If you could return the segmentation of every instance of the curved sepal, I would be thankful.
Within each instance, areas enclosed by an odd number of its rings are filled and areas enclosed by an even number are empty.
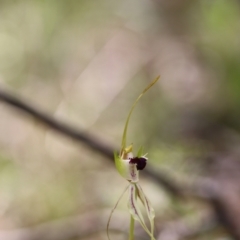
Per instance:
[[[140,223],[143,228],[146,232],[151,238],[151,240],[155,240],[154,236],[153,235],[153,229],[151,224],[151,232],[148,228],[145,223],[144,219],[137,203],[138,191],[139,191],[137,185],[133,183],[130,186],[129,191],[130,189],[129,200],[128,205],[129,211],[133,218]]]
[[[120,175],[125,178],[127,174],[127,169],[126,165],[120,157],[117,152],[114,152],[114,157],[115,165]]]
[[[136,186],[138,190],[138,195],[141,201],[144,206],[148,216],[150,223],[151,229],[151,233],[153,236],[154,232],[154,224],[155,212],[150,202],[144,193],[141,187],[137,182],[136,185]]]
[[[127,118],[124,129],[122,139],[122,144],[121,148],[122,150],[126,148],[127,140],[127,133],[129,121],[132,113],[136,105],[141,98],[159,79],[161,77],[159,76],[153,80],[143,91],[138,97],[133,104],[127,117]]]
[[[121,176],[127,180],[131,182],[138,182],[139,178],[139,172],[138,172],[136,164],[134,164],[130,163],[130,159],[134,156],[133,155],[131,152],[125,155],[126,159],[122,159],[115,151],[114,156],[115,164],[118,171]]]

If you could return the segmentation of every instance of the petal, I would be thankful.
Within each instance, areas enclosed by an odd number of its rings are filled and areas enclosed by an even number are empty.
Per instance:
[[[153,237],[154,233],[154,223],[155,213],[153,207],[152,207],[150,202],[147,198],[142,189],[140,185],[136,183],[136,186],[138,191],[138,195],[145,208],[150,222],[151,230],[151,234]]]
[[[137,192],[136,185],[134,184],[130,184],[129,192],[130,190],[129,199],[128,206],[130,214],[132,215],[134,219],[138,221],[145,226],[145,223],[143,217],[139,208],[137,204]]]
[[[137,188],[136,184],[132,183],[130,186],[129,190],[130,190],[128,206],[129,210],[130,213],[135,220],[140,222],[141,225],[146,232],[151,238],[152,239],[156,239],[152,236],[154,235],[151,233],[146,225],[141,212],[137,204]]]
[[[141,187],[137,182],[136,185],[136,186],[138,190],[138,195],[146,210],[148,216],[150,220],[154,219],[155,215],[154,209],[153,208],[150,202],[144,193]]]

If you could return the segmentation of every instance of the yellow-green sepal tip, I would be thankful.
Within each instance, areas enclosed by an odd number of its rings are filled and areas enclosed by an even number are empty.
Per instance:
[[[139,158],[143,156],[143,147],[141,146],[138,151],[137,153],[137,157],[139,157]]]

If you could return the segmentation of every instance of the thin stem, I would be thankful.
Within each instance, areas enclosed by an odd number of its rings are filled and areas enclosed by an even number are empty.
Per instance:
[[[151,240],[155,240],[154,235],[154,223],[152,223],[151,226]]]
[[[129,240],[134,240],[134,229],[135,221],[132,215],[131,216],[130,221],[129,236]]]

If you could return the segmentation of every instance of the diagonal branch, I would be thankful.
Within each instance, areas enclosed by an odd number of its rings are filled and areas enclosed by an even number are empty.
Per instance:
[[[39,110],[35,107],[14,96],[11,94],[1,89],[0,90],[0,101],[1,101],[7,104],[16,108],[21,111],[30,115],[43,124],[57,131],[62,134],[75,140],[85,144],[86,145],[90,148],[100,153],[108,158],[113,158],[113,148],[110,147],[103,144],[102,142],[95,140],[96,138],[85,133],[50,116],[42,111]]]
[[[49,115],[44,112],[39,110],[35,107],[18,98],[4,90],[0,89],[0,99],[3,103],[8,105],[17,109],[21,112],[27,114],[46,126],[80,143],[84,144],[91,149],[103,155],[109,160],[113,162],[113,156],[114,148],[110,146],[105,145],[103,142],[92,135],[88,134],[83,131],[77,129]],[[200,199],[208,200],[212,198],[210,193],[212,188],[210,183],[203,183],[199,181],[192,187],[183,185],[183,187],[178,184],[166,173],[155,169],[149,164],[148,167],[142,172],[146,177],[150,178],[155,182],[165,188],[168,193],[175,197],[181,198],[188,197],[196,197]],[[6,232],[0,232],[0,240],[2,236],[6,236],[2,239],[14,240],[28,239],[31,240],[39,240],[38,236],[45,236],[45,231],[48,227],[46,229],[44,224],[43,226],[35,228],[34,231],[30,231],[27,229],[22,229],[14,231]],[[52,236],[48,239],[52,240],[59,239],[68,239],[64,237],[60,238],[58,236]],[[69,232],[70,236],[75,230]],[[74,233],[76,237],[79,233]],[[56,227],[58,228],[58,223]],[[54,231],[55,233],[59,231]]]
[[[113,156],[114,148],[110,146],[105,145],[102,140],[97,140],[97,138],[92,135],[88,134],[60,121],[44,112],[39,110],[34,106],[24,101],[3,89],[0,89],[0,101],[13,107],[16,108],[22,112],[27,114],[31,116],[46,126],[57,131],[62,134],[85,145],[91,149],[101,154],[111,161],[113,161]],[[166,176],[166,174],[156,171],[149,165],[142,173],[153,180],[157,183],[161,185],[171,194],[179,197],[183,195],[183,191]]]

